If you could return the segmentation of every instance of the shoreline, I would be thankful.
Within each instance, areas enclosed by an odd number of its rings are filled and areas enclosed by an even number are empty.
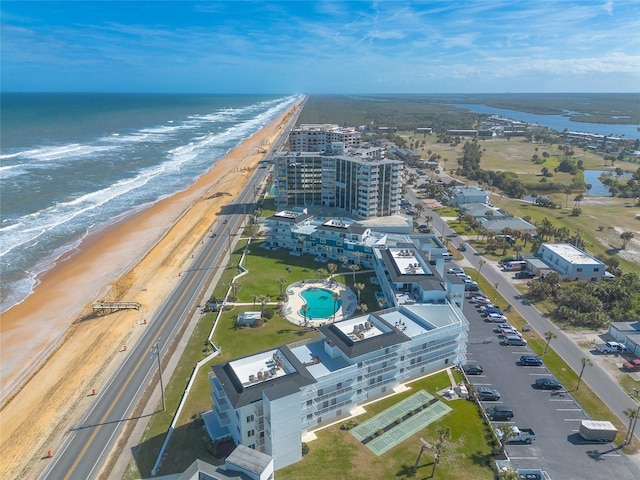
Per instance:
[[[4,478],[24,478],[29,469],[42,468],[26,462],[41,457],[43,447],[57,444],[66,431],[60,424],[69,424],[89,406],[86,392],[106,381],[123,357],[121,351],[123,342],[134,343],[143,327],[177,284],[179,272],[185,269],[206,234],[219,217],[221,209],[236,197],[264,155],[256,152],[255,145],[273,144],[299,102],[295,103],[270,123],[232,149],[189,187],[85,239],[75,254],[47,272],[29,297],[3,314],[2,331],[2,396],[1,405],[3,420],[0,442],[3,457],[0,475]],[[91,315],[91,304],[98,299],[137,301],[144,307],[140,310],[123,311],[99,317]],[[10,373],[5,370],[5,358],[24,367]]]

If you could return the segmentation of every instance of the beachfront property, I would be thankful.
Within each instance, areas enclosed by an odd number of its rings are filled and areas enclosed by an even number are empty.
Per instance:
[[[473,203],[490,204],[490,198],[488,192],[483,188],[476,186],[457,186],[449,189],[447,193],[449,198],[450,203],[457,205],[468,204]]]
[[[322,152],[279,152],[274,155],[274,181],[276,206],[280,209],[290,208],[296,206],[319,206],[341,209],[348,215],[358,218],[372,218],[397,214],[400,210],[400,203],[402,183],[401,177],[403,165],[401,161],[384,158],[382,148],[346,149],[344,143],[334,143]]]
[[[437,236],[432,234],[411,234],[412,226],[401,221],[404,217],[394,216],[362,221],[356,221],[346,217],[332,218],[310,215],[305,208],[295,208],[278,212],[266,219],[266,248],[289,250],[292,255],[312,254],[318,262],[335,261],[347,268],[354,263],[364,268],[378,268],[379,250],[400,246],[406,249],[413,249],[424,265],[425,271],[442,276],[444,268],[444,254],[448,250]],[[389,225],[398,225],[399,233],[391,233]],[[381,226],[381,230],[376,229]]]
[[[545,243],[540,246],[536,256],[554,269],[560,276],[564,280],[572,280],[597,281],[605,277],[606,271],[604,263],[573,245],[564,243],[554,244]]]
[[[445,247],[435,235],[380,232],[347,218],[333,219],[311,216],[304,208],[279,212],[268,218],[267,248],[287,248],[295,255],[310,254],[323,263],[332,259],[341,260],[342,270],[354,263],[373,270],[371,283],[381,286],[377,296],[382,311],[356,317],[341,316],[342,320],[334,323],[330,317],[315,322],[321,337],[275,348],[213,367],[210,378],[213,407],[204,417],[211,439],[231,438],[236,444],[242,444],[273,456],[276,470],[301,460],[301,444],[306,435],[314,429],[350,415],[362,403],[392,393],[400,384],[450,366],[465,363],[468,322],[461,311],[464,295],[464,282],[455,275],[443,275]],[[331,290],[331,281],[324,286]]]
[[[338,142],[343,143],[347,148],[358,147],[362,144],[362,133],[353,127],[343,127],[333,124],[302,124],[292,129],[289,134],[289,147],[291,151],[298,152],[323,152],[333,143]]]
[[[348,416],[359,404],[391,393],[402,383],[453,365],[465,363],[468,322],[458,308],[448,304],[417,304],[397,307],[319,327],[320,338],[280,347],[213,366],[209,377],[214,408],[204,416],[207,429],[212,439],[231,438],[235,443],[250,447],[273,457],[276,470],[302,459],[302,442],[306,434],[315,428]]]

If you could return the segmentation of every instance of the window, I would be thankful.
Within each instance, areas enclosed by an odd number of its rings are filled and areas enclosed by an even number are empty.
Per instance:
[[[322,396],[323,394],[323,389],[321,388],[322,389],[318,389],[318,396]]]
[[[387,388],[385,385],[384,387],[382,387],[381,391],[382,393],[386,392]]]
[[[334,406],[332,405],[336,405],[337,401],[336,397],[335,399],[334,397],[331,401],[331,405]]]
[[[329,404],[329,401],[327,400],[328,401],[324,401],[323,404],[323,408],[328,408]]]
[[[247,437],[251,437],[255,435],[255,430],[253,429],[249,430],[248,429],[247,436]]]
[[[255,449],[255,444],[251,444],[250,443],[249,448],[254,449]]]
[[[579,267],[577,268],[577,272],[582,272],[583,270],[583,268]]]
[[[253,422],[254,420],[254,415],[251,415],[247,416],[247,420],[246,418],[247,423]]]
[[[312,400],[307,400],[306,404],[307,406],[308,407],[312,406]]]
[[[312,420],[313,415],[312,414],[308,414],[307,416],[307,420]]]
[[[342,388],[342,382],[338,382],[336,386],[336,390],[337,388],[338,390]]]

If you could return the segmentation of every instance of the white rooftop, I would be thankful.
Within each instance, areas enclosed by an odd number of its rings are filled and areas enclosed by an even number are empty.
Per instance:
[[[338,322],[335,325],[346,335],[353,341],[355,342],[381,335],[384,333],[391,331],[389,327],[380,322],[374,322],[375,319],[371,316],[360,316]]]
[[[230,362],[230,365],[238,378],[244,386],[256,384],[274,378],[281,377],[296,371],[278,349],[268,351],[259,353],[250,357],[246,357]]]
[[[401,275],[424,275],[425,271],[419,259],[416,255],[415,249],[390,249],[390,252],[395,263]]]
[[[594,258],[570,244],[544,244],[546,248],[572,264],[577,264],[582,265],[587,264],[598,265],[601,263]]]

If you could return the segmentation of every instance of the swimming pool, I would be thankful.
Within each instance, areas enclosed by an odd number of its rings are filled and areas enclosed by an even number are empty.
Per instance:
[[[307,305],[306,318],[311,319],[317,319],[330,317],[341,308],[341,299],[338,299],[334,306],[333,292],[326,289],[314,287],[308,287],[300,293]],[[301,309],[299,312],[301,316],[305,316],[304,312]]]

